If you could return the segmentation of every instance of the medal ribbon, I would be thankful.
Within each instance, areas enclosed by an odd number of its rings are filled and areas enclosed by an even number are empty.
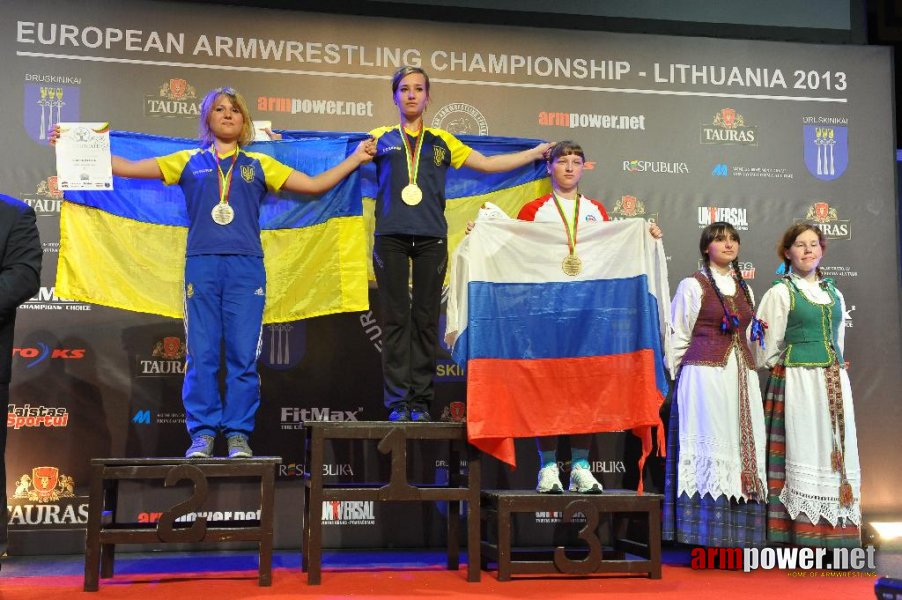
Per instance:
[[[212,150],[217,165],[219,188],[220,204],[227,204],[231,186],[233,169],[236,163],[238,154],[238,149],[236,148],[232,157],[231,165],[225,175],[222,171],[218,154],[214,146]]]
[[[424,129],[421,123],[418,137],[414,149],[411,149],[406,131],[404,129],[402,124],[399,124],[399,130],[402,142],[404,146],[409,180],[409,185],[416,185],[419,164],[419,160],[424,137]]]
[[[560,202],[556,194],[552,192],[555,205],[564,224],[565,230],[567,234],[568,246],[570,256],[574,255],[577,239],[578,217],[579,213],[580,197],[579,193],[577,192],[574,205],[574,213],[571,230],[571,223],[567,220]]]

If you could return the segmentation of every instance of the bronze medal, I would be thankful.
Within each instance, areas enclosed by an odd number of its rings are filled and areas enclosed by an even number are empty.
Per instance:
[[[415,206],[421,202],[423,196],[421,188],[415,184],[409,184],[402,189],[401,194],[402,201],[409,206]]]
[[[229,204],[219,203],[212,209],[211,215],[214,222],[220,225],[228,225],[234,220],[234,209]]]
[[[582,260],[575,254],[570,254],[562,261],[562,271],[567,275],[572,277],[578,275],[582,270]]]

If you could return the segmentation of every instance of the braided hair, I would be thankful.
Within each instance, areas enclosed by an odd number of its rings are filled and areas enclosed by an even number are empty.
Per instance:
[[[710,257],[707,251],[711,243],[725,236],[732,236],[739,245],[740,237],[733,225],[723,220],[709,224],[702,232],[699,243],[699,247],[703,262],[703,270],[710,284],[715,292],[724,312],[722,328],[724,332],[732,331],[739,325],[737,316],[731,313],[724,298],[723,294],[717,285],[710,268]],[[748,286],[743,277],[739,268],[738,259],[734,259],[731,263],[736,281],[754,313],[754,304]]]

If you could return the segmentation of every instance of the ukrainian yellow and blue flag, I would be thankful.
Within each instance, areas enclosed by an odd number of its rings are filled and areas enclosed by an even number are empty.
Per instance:
[[[61,218],[60,255],[55,292],[61,297],[112,307],[178,318],[183,318],[183,278],[188,218],[181,189],[158,181],[115,178],[113,192],[66,192]],[[268,288],[264,323],[273,323],[368,309],[368,284],[374,279],[371,261],[374,224],[373,210],[376,187],[375,165],[369,164],[357,170],[329,192],[318,197],[279,192],[269,193],[261,206],[260,221]],[[465,168],[448,172],[446,216],[449,224],[449,253],[462,241],[467,220],[474,218],[480,206],[488,200],[514,216],[525,203],[551,191],[544,164],[537,162],[509,172],[487,175]],[[314,176],[341,162],[367,134],[355,133],[283,131],[284,140],[250,145],[247,150],[266,154],[295,169]],[[125,132],[111,132],[112,153],[135,161],[198,147],[196,141]],[[537,140],[460,135],[461,141],[486,155],[519,151],[536,146]]]

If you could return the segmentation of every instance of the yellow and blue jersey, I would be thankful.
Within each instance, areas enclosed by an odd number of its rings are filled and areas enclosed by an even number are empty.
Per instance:
[[[410,183],[408,172],[405,146],[400,136],[398,125],[377,128],[369,132],[377,141],[377,152],[374,160],[377,169],[378,189],[375,206],[375,235],[395,235],[399,234],[446,237],[448,228],[444,213],[446,201],[446,174],[449,167],[460,168],[473,150],[462,143],[453,135],[444,130],[424,127],[422,131],[423,139],[416,182],[424,196],[418,205],[410,206],[401,201],[401,190]],[[412,150],[416,145],[418,133],[407,131],[408,143]]]
[[[180,151],[156,158],[167,185],[178,184],[184,193],[189,221],[186,256],[209,254],[226,254],[263,256],[259,223],[260,205],[268,190],[279,190],[284,184],[293,169],[266,155],[237,149],[238,155],[234,160],[228,200],[234,211],[234,220],[225,226],[213,222],[211,211],[220,201],[220,169],[225,175],[233,163],[233,153],[220,158],[212,147]]]

